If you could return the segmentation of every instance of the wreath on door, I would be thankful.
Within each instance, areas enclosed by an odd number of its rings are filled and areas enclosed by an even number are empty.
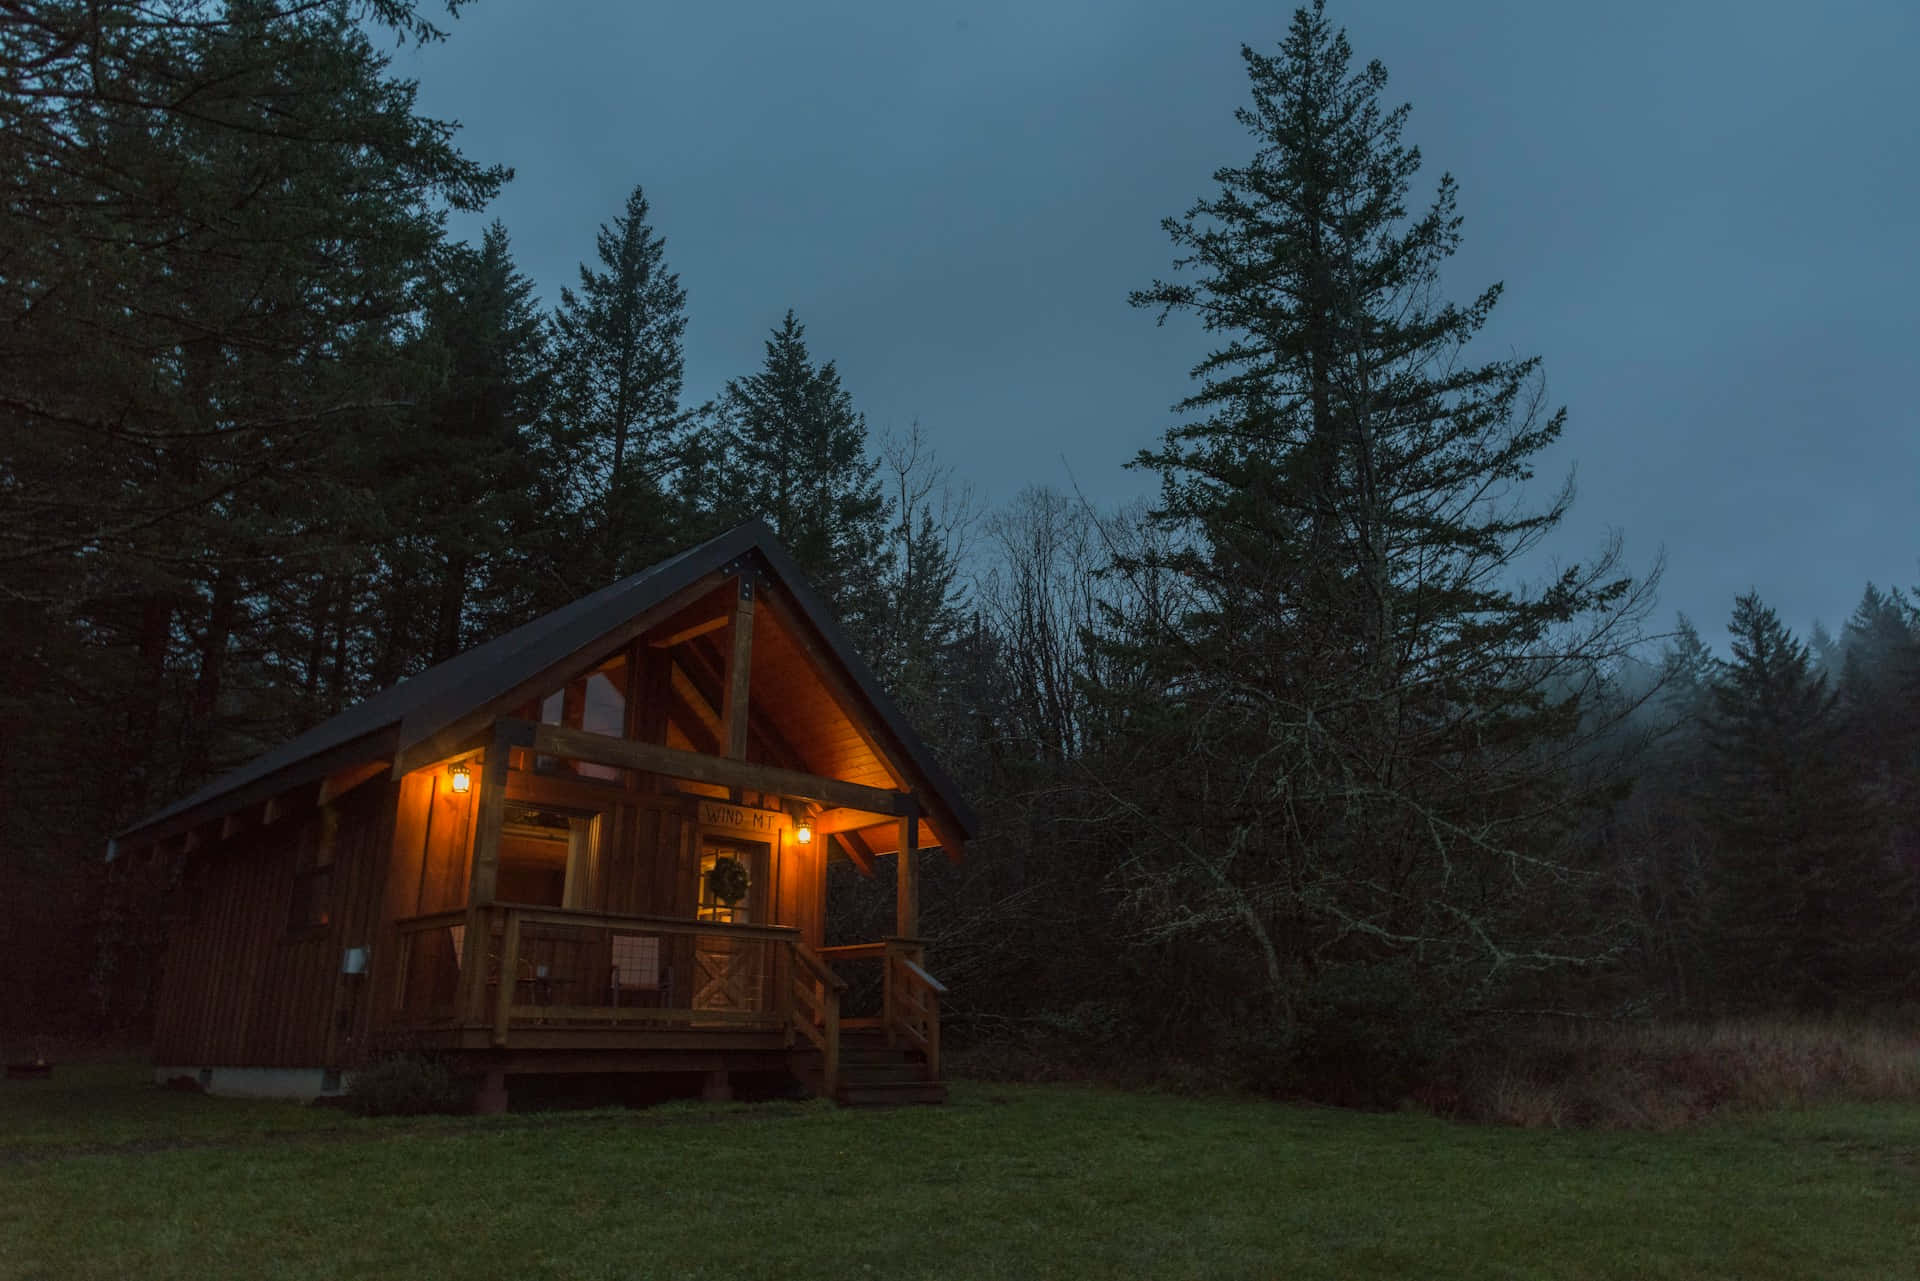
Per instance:
[[[746,897],[749,889],[749,875],[746,867],[740,860],[730,857],[718,858],[707,873],[707,887],[714,900],[730,908]]]

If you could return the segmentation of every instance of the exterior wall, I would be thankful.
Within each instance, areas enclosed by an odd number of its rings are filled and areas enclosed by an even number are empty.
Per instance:
[[[290,928],[294,894],[324,820],[321,810],[262,827],[188,856],[188,868],[158,987],[154,1061],[218,1067],[338,1067],[351,1060],[365,1036],[370,1005],[366,981],[341,975],[343,949],[372,943],[380,910],[392,823],[394,786],[378,777],[347,794],[334,806],[333,868],[326,881],[327,924],[303,929]]]
[[[386,920],[451,910],[466,905],[470,883],[473,817],[478,788],[461,795],[451,790],[447,770],[430,766],[408,774],[399,782],[388,882]]]
[[[661,797],[635,798],[637,803],[617,805],[602,836],[600,875],[596,878],[594,910],[626,914],[648,914],[692,918],[696,908],[689,841],[691,834],[679,798]]]

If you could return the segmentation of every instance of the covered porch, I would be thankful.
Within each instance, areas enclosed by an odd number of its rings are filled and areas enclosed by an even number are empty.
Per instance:
[[[875,850],[916,851],[922,838],[919,802],[911,792],[867,786],[760,763],[515,718],[493,724],[485,746],[420,768],[434,793],[422,823],[429,852],[436,816],[453,844],[470,831],[463,903],[395,919],[380,996],[387,1026],[410,1047],[444,1054],[481,1080],[480,1107],[504,1110],[508,1076],[521,1073],[697,1072],[709,1097],[726,1097],[734,1073],[787,1071],[820,1095],[847,1102],[927,1099],[940,1088],[940,983],[928,972],[918,932],[918,888],[912,856],[894,860],[895,933],[852,946],[822,947],[826,846],[837,835],[874,870]],[[845,974],[872,965],[880,975],[880,1008],[844,1017]],[[714,889],[716,861],[738,863],[741,890],[731,897]],[[543,888],[539,901],[518,901],[514,889]],[[428,857],[417,871],[423,885],[438,875]],[[606,910],[642,904],[678,910]],[[453,790],[456,769],[465,772],[466,788]]]

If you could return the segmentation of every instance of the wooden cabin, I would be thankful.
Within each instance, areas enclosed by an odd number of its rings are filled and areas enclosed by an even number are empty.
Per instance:
[[[211,1091],[312,1097],[337,1091],[356,1068],[389,1051],[438,1053],[477,1083],[476,1107],[501,1111],[515,1074],[698,1072],[710,1097],[727,1097],[730,1073],[782,1071],[843,1102],[940,1100],[939,985],[919,936],[914,850],[937,847],[957,861],[975,820],[957,789],[902,718],[767,527],[753,521],[385,690],[117,835],[108,857],[180,857],[182,894],[158,984],[155,1079],[192,1078]],[[850,946],[826,947],[826,870],[830,857],[894,882],[894,933]],[[880,972],[878,1014],[842,1018],[846,974],[862,965]]]

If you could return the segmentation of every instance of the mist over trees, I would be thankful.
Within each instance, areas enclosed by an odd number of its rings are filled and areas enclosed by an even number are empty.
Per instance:
[[[966,864],[926,863],[923,924],[962,1041],[1094,1070],[1205,1063],[1211,1079],[1355,1100],[1392,1099],[1455,1046],[1549,1014],[1625,1017],[1770,1009],[1863,1010],[1920,998],[1920,608],[1911,592],[1869,586],[1840,631],[1796,639],[1757,595],[1729,603],[1732,649],[1716,655],[1687,619],[1652,637],[1654,576],[1628,573],[1617,542],[1539,584],[1515,567],[1569,511],[1570,489],[1534,485],[1533,460],[1579,418],[1543,401],[1538,360],[1475,355],[1500,286],[1449,301],[1439,274],[1465,235],[1450,177],[1428,180],[1380,64],[1360,62],[1318,2],[1299,12],[1272,52],[1246,48],[1248,155],[1166,226],[1175,262],[1164,281],[1114,281],[1148,317],[1203,326],[1213,342],[1159,444],[1133,462],[1159,485],[1151,503],[1109,513],[1040,486],[983,512],[918,430],[870,431],[853,386],[782,299],[766,299],[764,359],[697,404],[683,384],[689,293],[640,184],[607,218],[550,310],[496,221],[473,246],[448,238],[447,213],[481,211],[511,173],[470,160],[387,66],[383,43],[442,38],[409,0],[167,5],[32,0],[0,29],[0,593],[0,931],[15,962],[0,979],[0,1026],[142,1034],[166,901],[100,861],[106,836],[131,820],[379,689],[752,516],[773,526],[983,815]],[[838,864],[830,921],[865,939],[887,908]]]

